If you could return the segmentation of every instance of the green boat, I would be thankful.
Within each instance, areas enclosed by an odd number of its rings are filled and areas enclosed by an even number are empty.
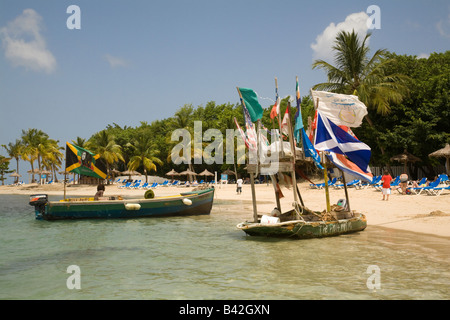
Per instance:
[[[368,224],[364,215],[354,212],[338,213],[335,217],[330,220],[327,219],[319,213],[301,215],[300,219],[296,219],[294,209],[292,211],[282,215],[277,219],[271,220],[267,219],[263,216],[256,222],[244,222],[237,225],[238,229],[242,230],[247,234],[251,236],[256,236],[303,239],[329,237],[361,231],[365,229]]]
[[[120,219],[150,217],[182,216],[199,215],[206,215],[210,214],[213,202],[214,192],[214,188],[181,193],[173,196],[157,197],[150,199],[123,199],[120,197],[110,197],[106,200],[94,200],[94,198],[80,198],[66,199],[58,201],[49,201],[46,194],[31,195],[29,204],[35,207],[35,217],[39,220],[89,219]]]

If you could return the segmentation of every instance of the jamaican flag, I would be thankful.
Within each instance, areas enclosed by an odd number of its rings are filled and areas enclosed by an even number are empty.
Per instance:
[[[95,155],[91,152],[78,146],[71,144],[68,141],[66,144],[66,171],[70,172],[74,172],[82,175],[96,177],[96,178],[105,179],[107,175],[106,172],[106,166],[104,162],[100,158],[99,154]]]

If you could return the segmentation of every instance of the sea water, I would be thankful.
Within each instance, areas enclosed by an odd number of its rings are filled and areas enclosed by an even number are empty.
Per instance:
[[[210,216],[202,216],[116,220],[40,221],[34,219],[34,208],[28,205],[29,196],[0,195],[0,299],[210,299],[214,300],[237,299],[241,300],[344,299],[450,299],[450,239],[372,226],[369,221],[366,231],[337,237],[305,240],[273,239],[247,236],[235,226],[252,215],[250,202],[216,200]]]

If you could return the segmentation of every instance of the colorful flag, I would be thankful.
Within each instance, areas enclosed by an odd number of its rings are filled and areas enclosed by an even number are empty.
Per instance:
[[[270,115],[270,118],[273,119],[277,116],[278,116],[278,115],[280,111],[280,98],[278,97],[273,107],[272,108]]]
[[[347,156],[349,160],[355,164],[364,172],[369,172],[368,166],[369,164],[371,153],[371,148],[342,129],[327,118],[318,110],[317,125],[314,147],[320,151],[329,151]]]
[[[289,109],[289,103],[286,108],[285,114],[282,121],[281,126],[281,133],[283,133],[288,136],[290,134],[289,132],[289,128],[288,124],[290,120]]]
[[[243,101],[241,101],[243,105],[247,108],[251,118],[251,122],[256,122],[257,120],[262,118],[263,113],[263,109],[261,105],[259,104],[258,99],[256,94],[252,89],[244,88],[238,88],[239,91]]]
[[[66,145],[66,172],[73,172],[77,173],[81,175],[90,176],[102,179],[105,179],[107,175],[106,172],[106,167],[105,163],[101,159],[99,154],[94,154],[88,150],[85,149],[67,142]]]
[[[317,101],[317,97],[319,101],[317,109],[321,114],[330,120],[335,124],[339,126],[341,125],[349,127],[356,127],[360,126],[364,117],[367,113],[367,107],[359,100],[357,96],[351,95],[338,94],[324,91],[311,91],[314,101]]]
[[[362,170],[355,164],[348,159],[343,155],[330,152],[327,156],[331,161],[334,164],[343,171],[352,175],[356,176],[360,179],[368,181],[372,181],[373,177],[373,176],[369,169],[367,172]]]
[[[313,146],[310,140],[306,134],[305,129],[302,127],[300,131],[302,132],[303,148],[305,156],[306,157],[311,157],[313,160],[318,169],[324,169],[320,163],[320,157],[316,150]]]
[[[298,79],[297,77],[296,86],[296,92],[297,110],[295,116],[294,136],[298,143],[300,140],[300,131],[303,127],[303,122],[301,112],[301,100],[299,88]]]

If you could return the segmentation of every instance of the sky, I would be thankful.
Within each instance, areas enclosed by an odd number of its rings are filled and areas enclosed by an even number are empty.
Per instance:
[[[331,47],[338,31],[355,29],[361,36],[371,31],[369,46],[373,51],[384,48],[392,52],[426,58],[433,52],[444,52],[450,49],[450,4],[448,0],[369,0],[313,1],[291,0],[132,0],[98,0],[94,1],[74,0],[0,0],[0,145],[20,139],[23,130],[34,128],[42,130],[62,145],[79,137],[87,139],[110,124],[135,127],[143,121],[150,122],[170,117],[185,104],[191,104],[195,107],[214,101],[218,104],[240,102],[236,87],[248,87],[256,92],[263,107],[268,108],[275,100],[275,77],[277,78],[280,97],[295,96],[295,79],[298,75],[301,95],[307,95],[313,85],[327,80],[323,70],[312,70],[311,65],[315,59],[323,59],[333,64]],[[27,170],[26,164],[22,162],[20,171]],[[6,156],[6,151],[0,147],[0,154]],[[10,169],[15,169],[15,161],[11,161]]]

